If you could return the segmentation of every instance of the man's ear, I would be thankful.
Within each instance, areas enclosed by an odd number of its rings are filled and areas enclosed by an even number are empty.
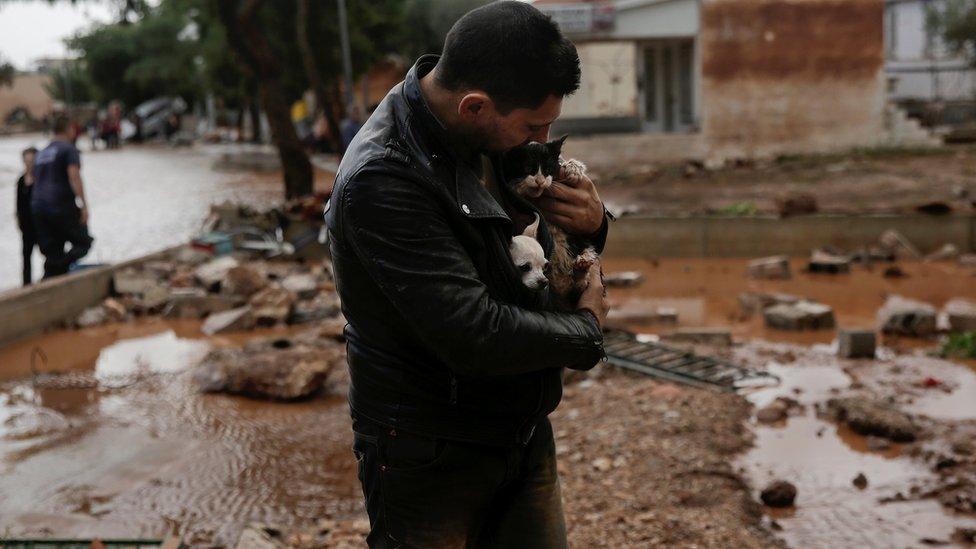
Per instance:
[[[540,218],[538,214],[535,214],[535,221],[526,227],[522,234],[531,238],[537,239],[537,234],[540,222]]]
[[[485,93],[478,91],[473,91],[463,96],[458,104],[458,116],[463,120],[472,120],[484,115],[493,105],[492,101]]]
[[[561,153],[561,148],[568,136],[568,134],[564,134],[564,135],[554,140],[547,142],[546,145],[547,149],[552,153],[557,156]]]

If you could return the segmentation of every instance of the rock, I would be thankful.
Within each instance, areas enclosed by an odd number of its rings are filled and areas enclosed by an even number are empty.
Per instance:
[[[591,464],[593,468],[599,471],[604,472],[609,470],[612,466],[612,461],[607,457],[601,457],[594,460]]]
[[[805,215],[815,213],[819,210],[816,198],[812,194],[806,193],[795,192],[789,194],[785,197],[776,199],[777,209],[781,217],[787,217],[795,215]]]
[[[797,494],[797,489],[792,483],[780,480],[770,483],[761,493],[761,499],[764,504],[771,507],[788,507],[793,505]]]
[[[787,279],[791,278],[791,274],[788,256],[774,256],[750,261],[748,265],[748,276],[753,278],[772,279]]]
[[[80,328],[87,328],[101,325],[107,322],[107,314],[102,306],[88,307],[79,315],[75,321],[76,326]]]
[[[874,358],[876,349],[876,336],[874,330],[863,330],[843,329],[838,332],[838,356],[842,358]]]
[[[850,272],[851,259],[849,257],[830,253],[823,250],[815,250],[812,254],[808,264],[808,271],[816,273],[826,273],[833,274]]]
[[[140,301],[141,306],[146,310],[156,310],[160,308],[168,302],[170,295],[170,289],[160,284],[155,284],[142,293]]]
[[[940,249],[933,252],[925,257],[925,261],[935,262],[933,261],[949,261],[958,258],[960,253],[958,248],[954,245],[949,243],[943,245]]]
[[[170,290],[167,306],[163,312],[163,316],[170,318],[202,318],[210,314],[229,310],[241,305],[240,299],[232,296],[209,294],[204,290],[199,288],[175,288]]]
[[[875,436],[867,436],[865,440],[866,440],[866,445],[868,450],[873,451],[885,451],[891,449],[891,442],[887,439],[881,437]]]
[[[288,275],[282,280],[281,284],[284,289],[297,295],[298,299],[311,299],[319,292],[318,281],[314,275],[305,273]]]
[[[893,265],[888,267],[883,271],[882,276],[885,278],[904,278],[909,276],[897,265]]]
[[[204,334],[209,335],[226,332],[247,330],[253,327],[254,323],[254,317],[250,306],[242,307],[212,314],[207,317],[202,326],[201,330]]]
[[[788,294],[775,293],[744,292],[739,294],[738,299],[740,308],[746,317],[750,316],[757,312],[761,312],[767,307],[783,303],[788,304],[794,304],[801,300],[800,297]]]
[[[863,490],[867,487],[868,483],[867,477],[863,473],[860,473],[852,480],[852,484],[859,489]]]
[[[130,268],[117,271],[113,276],[113,289],[116,294],[130,294],[143,295],[152,288],[160,285],[157,278],[149,274]]]
[[[604,283],[606,287],[613,288],[622,288],[635,287],[640,285],[646,280],[642,273],[635,271],[627,271],[623,272],[610,273],[604,276]]]
[[[950,327],[951,331],[961,332],[966,331],[976,331],[976,302],[962,298],[955,298],[947,302],[944,308]]]
[[[309,396],[321,388],[327,376],[334,366],[342,362],[341,347],[336,343],[330,348],[309,348],[301,346],[291,346],[281,349],[272,348],[267,350],[219,349],[211,352],[194,371],[193,380],[202,392],[224,392],[280,400],[292,400]]]
[[[337,294],[330,292],[321,292],[312,299],[298,301],[295,305],[290,318],[289,322],[295,324],[309,322],[333,317],[340,313],[341,307]]]
[[[877,315],[881,331],[887,334],[918,336],[932,335],[936,330],[936,313],[935,308],[926,303],[905,298],[898,295],[891,295],[878,311]]]
[[[196,266],[200,265],[211,259],[212,256],[208,253],[196,249],[191,246],[182,246],[173,253],[171,258],[174,263],[183,265]]]
[[[827,404],[829,410],[834,413],[837,420],[844,422],[855,432],[864,435],[873,435],[889,439],[898,442],[910,442],[916,439],[920,430],[911,417],[883,401],[870,399],[863,397],[848,397],[846,398],[830,399]]]
[[[256,322],[260,325],[268,326],[286,322],[290,316],[295,300],[295,295],[279,286],[272,285],[265,288],[252,296],[249,302]]]
[[[789,330],[822,329],[831,328],[835,325],[833,309],[826,305],[810,301],[800,301],[793,304],[783,304],[775,305],[765,309],[763,313],[766,326],[778,329]]]
[[[239,265],[239,263],[234,257],[228,256],[224,256],[212,260],[197,267],[194,272],[194,276],[200,283],[205,288],[212,291],[223,281],[229,270]]]
[[[726,328],[680,328],[662,338],[673,342],[692,343],[719,346],[729,346],[732,344],[731,331]]]
[[[233,294],[248,297],[267,286],[267,280],[264,273],[250,265],[238,265],[227,270],[225,275],[221,283],[221,292],[229,294]]]

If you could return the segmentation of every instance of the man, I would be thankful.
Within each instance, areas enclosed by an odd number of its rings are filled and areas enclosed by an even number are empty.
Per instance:
[[[341,143],[343,150],[346,150],[362,126],[358,106],[354,105],[350,105],[347,110],[347,113],[341,122],[340,131]]]
[[[80,153],[72,143],[76,137],[67,116],[58,113],[53,120],[53,141],[37,155],[34,169],[35,181],[31,199],[31,208],[39,247],[45,258],[44,279],[67,273],[70,266],[88,253],[93,241],[88,231],[89,212],[85,198],[83,183],[80,174]],[[70,249],[65,251],[65,243],[70,243]]]
[[[442,57],[424,56],[386,97],[353,140],[341,164],[326,217],[337,284],[345,316],[355,453],[371,526],[367,541],[371,547],[565,547],[566,537],[549,414],[561,400],[563,367],[588,370],[603,357],[601,324],[608,308],[598,266],[588,274],[589,285],[574,312],[554,312],[550,294],[526,289],[508,253],[509,242],[541,211],[547,220],[603,249],[608,221],[591,180],[558,183],[533,205],[518,198],[504,184],[499,162],[501,153],[531,140],[544,141],[566,95],[578,89],[580,74],[578,55],[550,19],[525,2],[499,2],[471,11],[457,22],[446,38]],[[543,248],[551,255],[552,239],[545,223],[537,231]]]
[[[34,182],[33,170],[37,148],[30,147],[21,152],[24,165],[24,172],[19,178],[16,185],[17,191],[16,214],[19,228],[22,234],[22,260],[23,286],[29,286],[32,281],[32,268],[31,261],[33,250],[36,245],[36,235],[32,219],[31,208],[31,194]]]

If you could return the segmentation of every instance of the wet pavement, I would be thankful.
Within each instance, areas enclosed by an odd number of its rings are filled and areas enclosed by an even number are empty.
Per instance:
[[[90,150],[87,138],[79,139],[79,147],[82,152],[82,175],[90,208],[90,230],[96,241],[84,263],[108,263],[133,258],[184,242],[197,233],[210,205],[230,201],[265,209],[283,200],[283,185],[277,170],[260,173],[212,169],[222,153],[237,150],[249,150],[245,147],[202,145],[186,148],[172,148],[163,144],[127,145],[118,150]],[[15,183],[22,171],[20,152],[29,146],[43,147],[49,139],[37,134],[0,138],[0,212],[0,291],[21,285],[21,241],[15,218]],[[35,250],[33,263],[35,280],[42,275],[42,256]],[[327,185],[328,174],[318,171],[317,185]]]
[[[244,524],[253,521],[306,527],[317,519],[360,517],[362,506],[351,451],[348,411],[341,388],[306,402],[279,404],[223,395],[200,395],[190,388],[187,371],[210,347],[238,345],[254,337],[289,332],[269,329],[205,338],[199,333],[200,321],[164,321],[157,319],[80,330],[54,331],[0,349],[0,527],[15,535],[110,536],[158,536],[177,525],[189,540],[232,542]],[[881,278],[881,269],[838,275],[797,274],[789,281],[747,280],[744,260],[667,259],[656,262],[608,258],[606,271],[640,269],[648,279],[640,288],[611,290],[612,301],[655,300],[678,309],[678,326],[729,326],[739,340],[756,338],[727,352],[753,366],[766,366],[784,380],[780,386],[747,395],[758,406],[784,394],[805,404],[804,411],[775,426],[755,425],[756,445],[736,462],[758,490],[768,479],[783,478],[797,484],[800,494],[794,509],[767,512],[784,539],[796,546],[917,546],[922,538],[945,540],[956,526],[976,526],[976,519],[950,515],[933,499],[882,504],[878,500],[930,481],[932,473],[895,445],[885,450],[870,450],[865,438],[815,414],[814,405],[857,381],[866,386],[889,383],[894,365],[906,386],[927,375],[937,375],[951,391],[905,392],[904,408],[949,422],[976,418],[976,375],[965,365],[906,354],[890,348],[935,344],[908,340],[891,342],[878,361],[843,362],[833,358],[833,330],[800,333],[766,330],[758,318],[740,319],[736,297],[739,291],[779,291],[808,296],[834,306],[840,326],[870,326],[887,290],[940,305],[953,296],[975,297],[970,271],[948,264],[902,264],[909,277],[894,281]],[[851,484],[858,472],[867,475],[869,486],[861,491]],[[56,371],[71,373],[51,381],[42,373]],[[646,331],[668,331],[672,327],[648,326]]]

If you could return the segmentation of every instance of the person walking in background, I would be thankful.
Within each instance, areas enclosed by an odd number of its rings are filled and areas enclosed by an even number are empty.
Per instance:
[[[33,170],[37,148],[30,147],[21,152],[24,165],[24,172],[17,181],[16,190],[17,194],[16,213],[19,228],[22,235],[23,281],[24,287],[32,283],[32,268],[31,261],[33,250],[36,245],[36,236],[31,214],[31,195],[34,184],[34,177]]]
[[[60,114],[55,116],[53,123],[54,136],[52,142],[37,154],[34,171],[34,186],[31,196],[31,208],[38,245],[45,258],[44,279],[67,273],[71,265],[87,254],[93,242],[87,227],[89,216],[80,170],[80,153],[72,143],[75,136],[70,134],[75,131],[66,115]],[[65,251],[66,242],[71,244],[70,250]]]
[[[341,122],[340,133],[342,150],[345,151],[362,126],[362,122],[358,106],[354,105],[350,105],[347,111],[347,115]]]

